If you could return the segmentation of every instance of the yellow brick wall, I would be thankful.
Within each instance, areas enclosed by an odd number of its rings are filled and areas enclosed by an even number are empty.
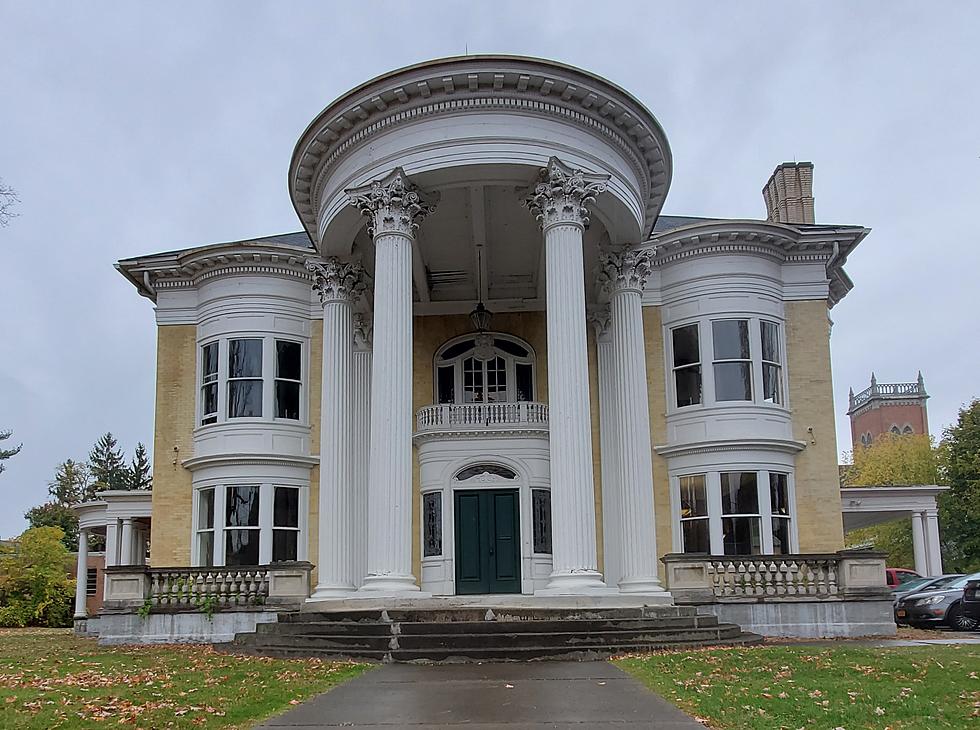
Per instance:
[[[795,478],[799,543],[800,553],[832,552],[843,548],[843,534],[839,485],[835,419],[833,399],[828,314],[825,300],[786,302],[786,325],[787,373],[794,439],[805,442],[807,446],[796,458]]]
[[[195,421],[196,389],[196,325],[165,325],[158,327],[156,408],[155,416],[151,537],[151,563],[155,566],[190,566],[192,498],[192,473],[179,464],[193,454],[192,433]]]
[[[648,393],[651,428],[651,449],[653,473],[654,499],[658,558],[672,551],[672,524],[670,508],[669,482],[666,459],[655,452],[652,447],[666,443],[666,383],[664,367],[664,348],[661,309],[657,307],[643,307],[644,338],[646,357]],[[658,569],[662,576],[663,565],[658,563]]]

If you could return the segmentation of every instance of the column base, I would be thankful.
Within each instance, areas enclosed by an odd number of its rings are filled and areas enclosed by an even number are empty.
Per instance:
[[[596,571],[553,572],[546,587],[535,591],[535,595],[614,595],[620,593],[618,588],[608,586],[602,579],[602,574]]]
[[[644,594],[662,594],[666,593],[658,577],[654,576],[645,577],[639,576],[637,577],[629,577],[622,579],[619,583],[619,590],[624,593],[635,594],[639,593]]]
[[[411,597],[419,597],[423,595],[414,575],[386,574],[382,575],[369,575],[365,577],[361,586],[357,591],[358,596]]]
[[[356,593],[357,589],[352,585],[347,586],[317,586],[314,590],[313,594],[306,601],[330,600],[332,599],[348,597]]]

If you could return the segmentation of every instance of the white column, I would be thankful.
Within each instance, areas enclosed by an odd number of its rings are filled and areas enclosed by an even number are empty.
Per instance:
[[[929,568],[925,542],[924,521],[924,513],[916,512],[912,514],[912,530],[915,571],[923,576],[929,576]]]
[[[658,593],[663,591],[658,575],[648,392],[642,314],[642,289],[652,270],[650,252],[627,248],[621,252],[606,252],[601,257],[600,284],[609,295],[613,346],[613,363],[616,370],[614,409],[619,434],[617,468],[621,486],[620,511],[623,551],[620,591],[635,593]]]
[[[119,565],[119,536],[118,521],[114,520],[106,524],[105,553],[105,566],[107,567]]]
[[[396,169],[385,178],[362,188],[348,191],[351,203],[369,217],[375,247],[374,346],[372,369],[370,431],[370,458],[368,474],[368,571],[359,590],[392,595],[420,591],[412,570],[412,415],[413,311],[412,248],[417,224],[431,209],[407,179],[401,169]]]
[[[371,321],[367,315],[355,314],[354,324],[353,385],[353,417],[352,430],[354,469],[354,503],[355,547],[354,551],[356,584],[359,588],[367,572],[368,536],[368,475],[370,455],[371,372],[372,354]]]
[[[930,509],[924,513],[925,519],[925,536],[927,560],[930,576],[942,575],[943,571],[941,548],[938,519],[938,511],[934,509]]]
[[[552,158],[526,203],[543,226],[547,287],[547,336],[551,488],[553,524],[553,570],[544,593],[571,594],[608,591],[597,568],[596,534],[584,285],[583,234],[589,219],[587,206],[604,190],[607,176],[587,175]]]
[[[122,518],[122,527],[120,553],[120,565],[133,565],[133,522],[131,518]]]
[[[87,615],[86,601],[87,597],[88,559],[88,531],[82,528],[79,532],[79,540],[77,558],[76,583],[75,606],[74,619],[85,619]]]
[[[608,584],[617,583],[622,575],[621,559],[622,547],[620,504],[621,481],[617,472],[619,451],[617,426],[614,407],[615,393],[615,370],[613,364],[613,347],[608,307],[590,312],[589,317],[596,334],[599,395],[599,406],[601,486],[603,511],[603,574]]]
[[[318,581],[311,600],[348,595],[355,590],[354,556],[355,550],[353,432],[353,303],[364,290],[361,265],[330,258],[321,263],[312,261],[307,262],[323,307],[323,361],[321,387],[319,526],[317,561]]]

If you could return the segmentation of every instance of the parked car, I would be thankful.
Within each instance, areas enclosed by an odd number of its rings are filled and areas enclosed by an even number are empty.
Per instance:
[[[886,580],[888,587],[894,590],[904,583],[920,578],[921,576],[914,571],[902,568],[886,568]]]
[[[957,579],[963,577],[963,574],[956,573],[939,576],[919,578],[901,584],[892,590],[892,594],[896,602],[901,598],[909,594],[936,590],[946,587]]]
[[[971,618],[978,622],[978,627],[980,627],[980,580],[969,580],[964,589],[964,593],[961,605],[961,609],[964,616]]]
[[[911,593],[900,598],[895,605],[895,621],[899,624],[906,624],[921,628],[945,625],[960,631],[974,631],[980,623],[978,620],[964,614],[962,604],[964,596],[964,590],[970,581],[980,580],[980,572],[960,577],[942,589]]]

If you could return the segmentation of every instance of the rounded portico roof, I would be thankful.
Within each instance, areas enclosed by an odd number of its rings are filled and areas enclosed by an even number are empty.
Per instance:
[[[576,166],[613,174],[609,191],[629,210],[640,235],[648,235],[664,202],[672,174],[671,154],[663,128],[648,109],[629,93],[597,75],[563,64],[535,58],[484,55],[439,59],[396,70],[355,87],[325,108],[308,126],[295,147],[289,171],[289,190],[295,209],[311,237],[319,244],[329,223],[341,207],[343,189],[368,182],[363,177],[402,165],[408,174],[465,165],[522,165],[542,167],[552,153]],[[453,130],[446,130],[446,140],[462,128],[464,115],[482,119],[466,131],[469,157],[440,150],[439,121],[454,115]],[[379,140],[393,130],[398,130],[415,157],[402,154],[402,148]],[[486,114],[506,115],[510,124],[494,124]],[[533,127],[536,121],[548,123],[525,135],[523,127]],[[422,139],[418,128],[428,123],[429,138]],[[544,143],[536,147],[527,140],[535,135]]]

